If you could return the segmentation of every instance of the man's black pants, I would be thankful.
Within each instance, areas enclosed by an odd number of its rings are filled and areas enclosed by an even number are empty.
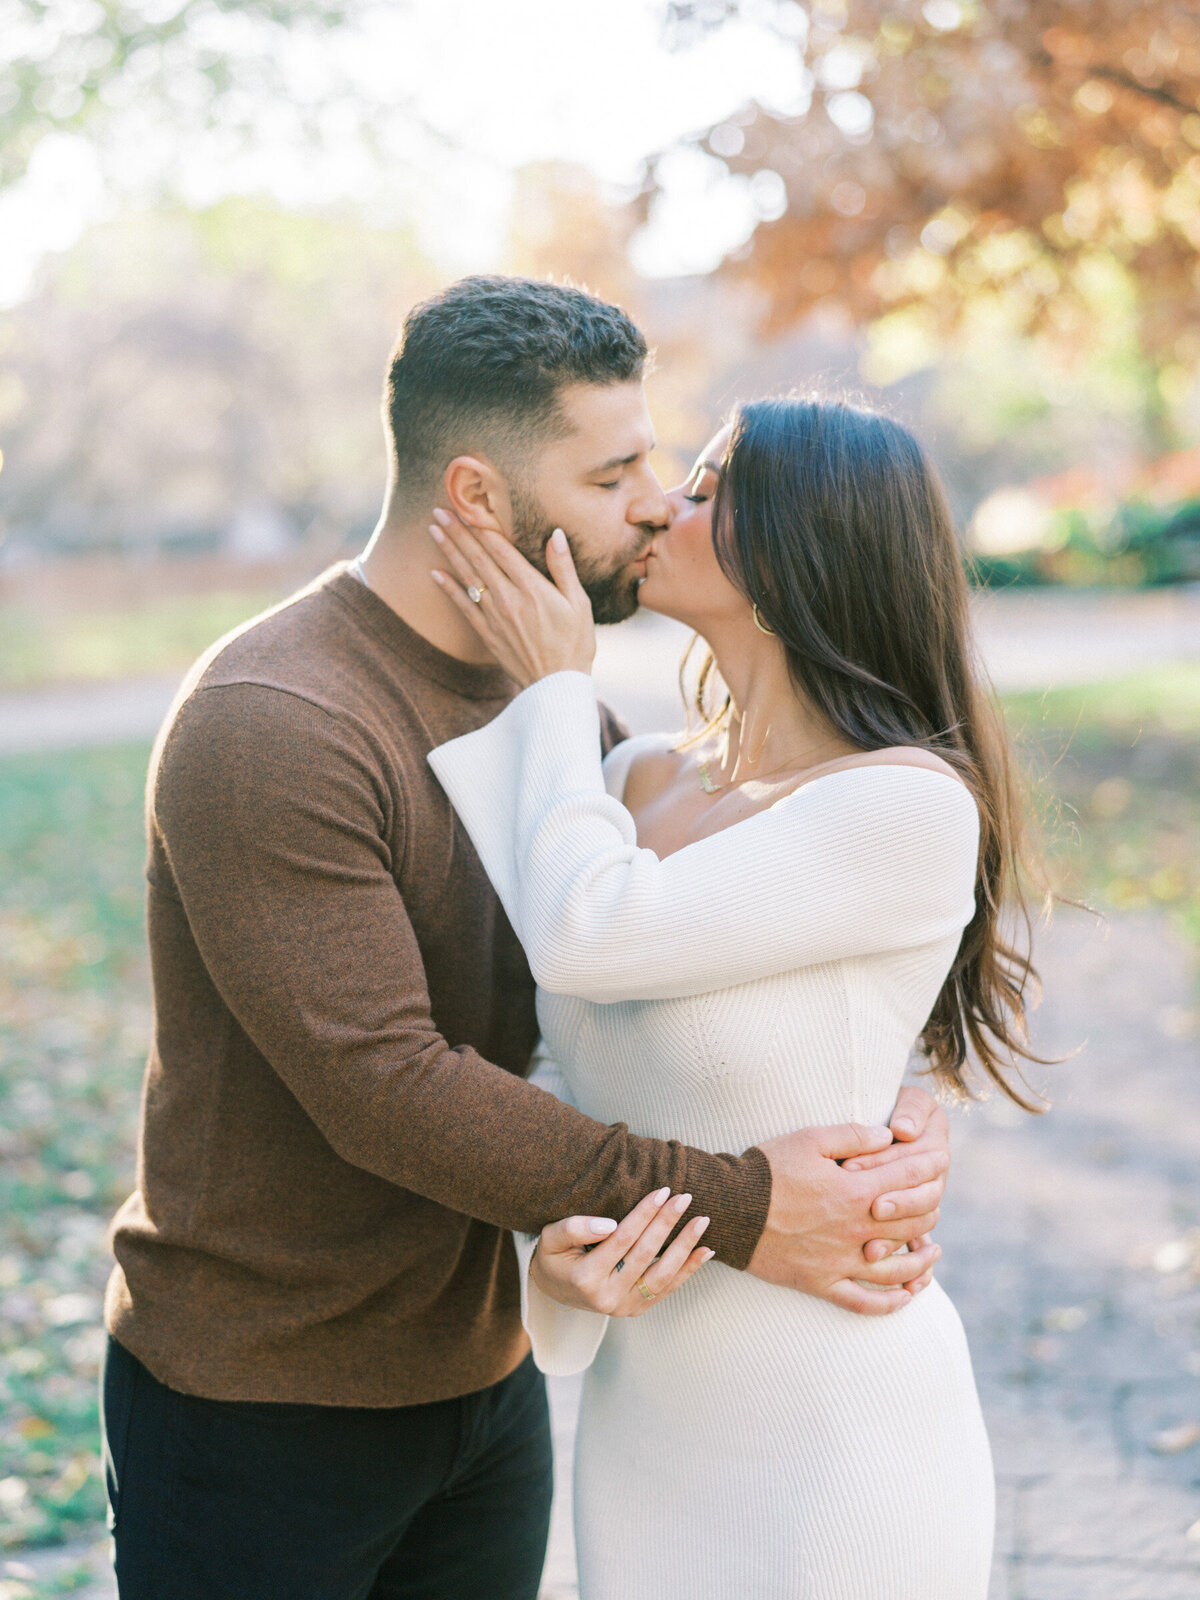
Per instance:
[[[105,1459],[120,1600],[535,1600],[544,1559],[551,1501],[551,1445],[544,1383],[529,1357],[515,1373],[488,1389],[451,1400],[391,1409],[216,1401],[178,1393],[161,1384],[122,1346],[110,1338],[102,1383]]]

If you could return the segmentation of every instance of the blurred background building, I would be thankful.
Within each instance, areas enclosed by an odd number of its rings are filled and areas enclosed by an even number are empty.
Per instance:
[[[107,1216],[127,1191],[149,1004],[141,935],[139,795],[150,737],[181,671],[215,637],[362,545],[378,514],[385,465],[377,407],[388,349],[408,308],[465,271],[566,276],[628,306],[658,351],[651,391],[663,481],[672,483],[733,400],[786,387],[850,390],[911,423],[944,472],[977,588],[981,647],[1019,742],[1057,885],[1102,910],[1106,923],[1068,914],[1043,940],[1048,1046],[1083,1052],[1045,1075],[1056,1111],[1019,1127],[1001,1105],[961,1119],[945,1278],[968,1318],[1003,1481],[996,1600],[1200,1594],[1200,1008],[1200,15],[1173,0],[651,0],[74,0],[0,0],[0,1398],[0,1600],[94,1584],[102,1507],[93,1398]],[[677,631],[643,617],[601,643],[604,689],[637,727],[677,721]],[[561,1507],[546,1596],[571,1594],[571,1559]]]

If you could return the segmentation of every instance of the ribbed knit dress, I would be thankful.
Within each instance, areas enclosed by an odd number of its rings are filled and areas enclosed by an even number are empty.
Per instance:
[[[592,679],[558,672],[521,693],[492,724],[434,750],[429,759],[466,826],[532,963],[546,1048],[562,1070],[557,1090],[594,1118],[715,1150],[735,1151],[804,1125],[888,1121],[913,1043],[926,1020],[972,913],[979,818],[968,790],[950,776],[921,767],[875,764],[817,777],[764,811],[662,859],[637,846],[634,820],[618,800],[633,756],[666,738],[627,741],[602,764]],[[634,1320],[559,1309],[526,1280],[525,1315],[539,1365],[551,1373],[587,1369],[576,1451],[576,1523],[582,1600],[985,1600],[992,1542],[994,1479],[961,1320],[936,1282],[900,1313],[870,1319],[711,1262],[677,1293]]]

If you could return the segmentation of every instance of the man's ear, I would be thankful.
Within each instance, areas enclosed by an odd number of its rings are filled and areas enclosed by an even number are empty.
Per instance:
[[[444,487],[449,508],[466,526],[489,529],[511,538],[511,504],[506,481],[496,468],[483,458],[460,456],[450,462],[444,475]]]

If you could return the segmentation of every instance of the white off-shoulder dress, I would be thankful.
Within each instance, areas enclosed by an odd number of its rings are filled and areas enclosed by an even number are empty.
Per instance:
[[[950,776],[918,766],[870,765],[818,777],[766,810],[661,860],[636,844],[635,822],[618,800],[640,739],[618,746],[602,771],[594,687],[586,674],[557,673],[525,691],[489,726],[434,750],[429,759],[467,828],[538,978],[542,1036],[563,1077],[556,1088],[594,1118],[714,1151],[735,1151],[804,1125],[887,1122],[910,1054],[972,915],[979,818],[969,792]],[[582,1600],[985,1600],[993,1527],[993,1472],[963,1329],[952,1304],[936,1283],[898,1314],[868,1319],[711,1262],[677,1293],[635,1320],[558,1309],[525,1281],[526,1323],[544,1371],[586,1371],[576,1457],[576,1523]]]

